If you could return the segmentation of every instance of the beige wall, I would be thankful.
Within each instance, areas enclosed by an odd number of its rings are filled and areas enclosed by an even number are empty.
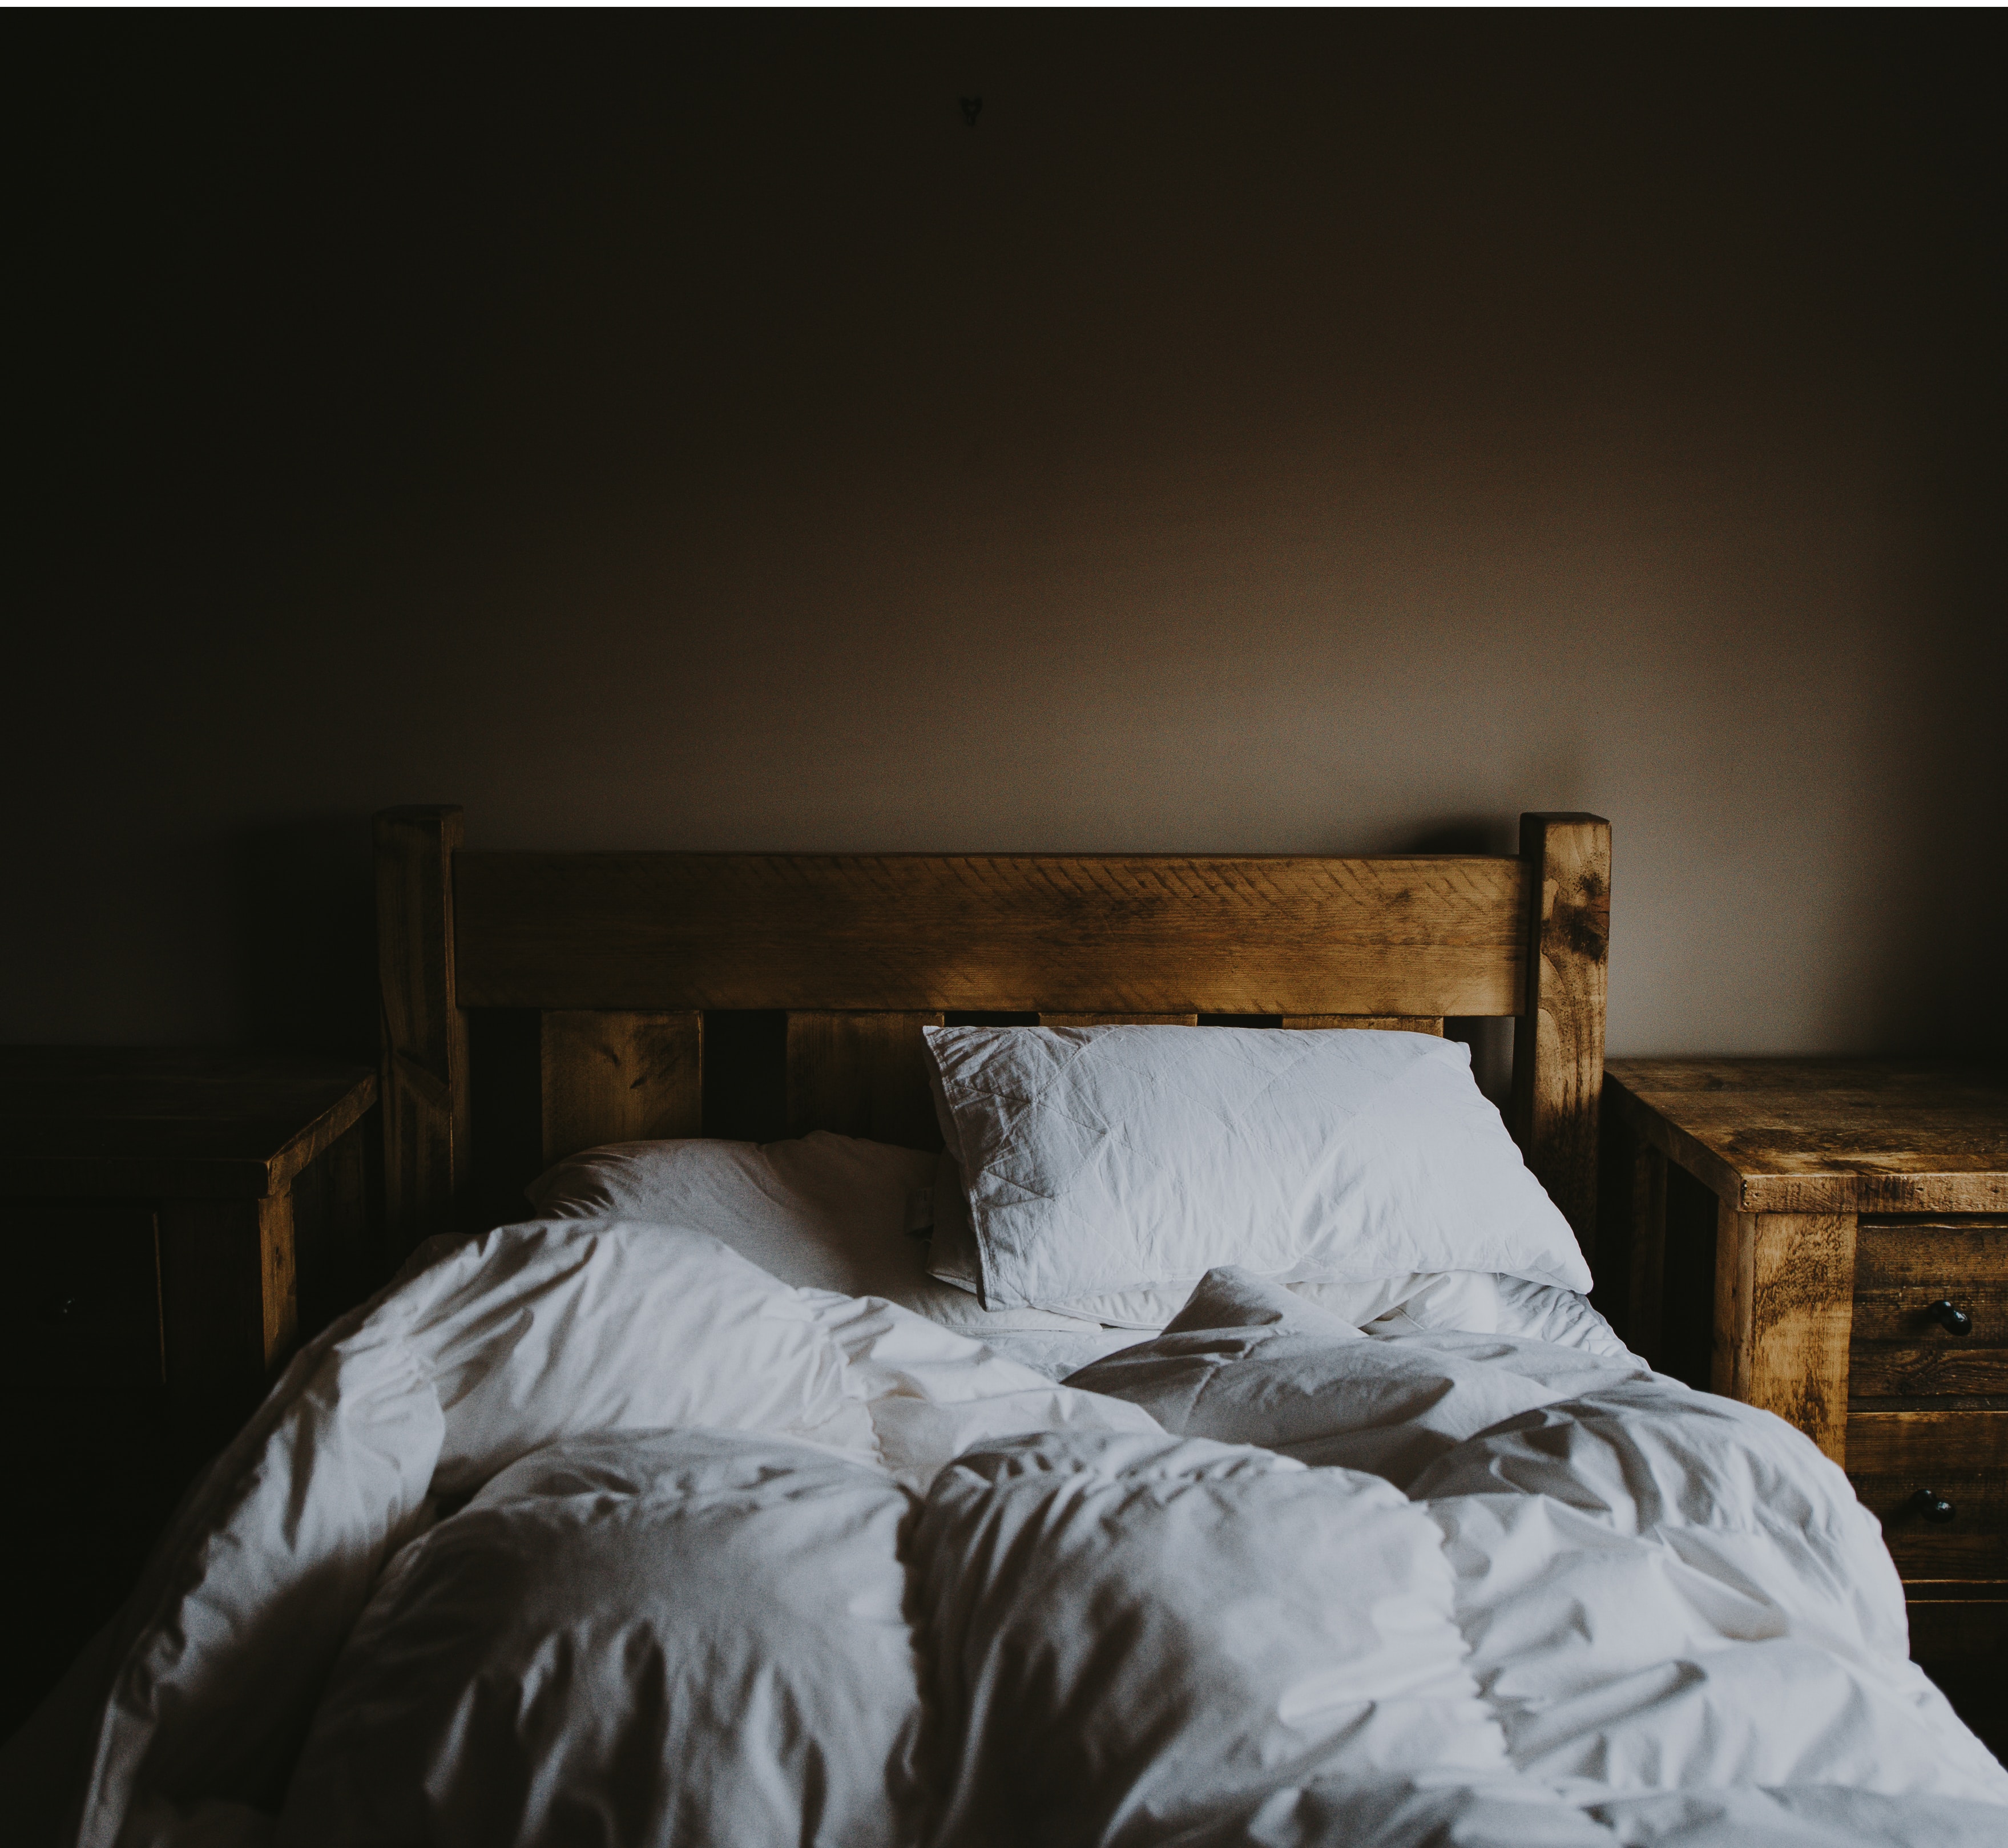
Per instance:
[[[43,246],[44,467],[25,514],[28,604],[9,726],[17,818],[2,1035],[12,1039],[369,1042],[368,812],[397,800],[460,800],[477,846],[1335,850],[1508,843],[1521,807],[1595,808],[1616,829],[1611,1039],[1618,1051],[1974,1046],[2000,1028],[2001,806],[1998,258],[1960,44],[1814,19],[1402,20],[958,20],[596,27],[592,41],[515,35],[384,59],[358,22],[307,59],[268,22],[269,85],[132,124],[75,59],[51,67]]]

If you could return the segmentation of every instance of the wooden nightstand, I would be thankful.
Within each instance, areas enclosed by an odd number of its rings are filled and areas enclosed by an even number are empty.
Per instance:
[[[1847,1468],[1863,1502],[1879,1516],[1910,1597],[1914,1654],[1922,1662],[1997,1660],[2008,1647],[2008,1081],[1989,1072],[1937,1064],[1868,1059],[1621,1060],[1606,1068],[1600,1294],[1632,1344],[1663,1370],[1787,1417]]]
[[[384,1270],[374,1072],[328,1059],[221,1052],[0,1047],[0,1235],[5,1238],[8,1341],[0,1360],[0,1396],[18,1447],[10,1469],[22,1505],[2,1541],[12,1585],[34,1588],[9,1631],[8,1662],[0,1673],[0,1737],[10,1731],[125,1592],[161,1525],[191,1475],[248,1415],[299,1339],[376,1286]]]

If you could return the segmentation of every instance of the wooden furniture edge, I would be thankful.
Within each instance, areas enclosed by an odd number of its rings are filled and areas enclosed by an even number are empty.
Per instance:
[[[270,1198],[284,1194],[303,1169],[365,1117],[380,1097],[380,1073],[358,1065],[350,1090],[268,1156],[91,1156],[87,1161],[67,1157],[0,1158],[0,1192],[22,1196],[50,1199],[104,1197],[118,1193],[161,1199]]]
[[[1617,1061],[1607,1065],[1603,1093],[1604,1101],[1635,1136],[1709,1188],[1732,1210],[1754,1211],[1743,1200],[1743,1182],[1739,1173],[1690,1134],[1667,1122],[1643,1095],[1634,1091],[1627,1083]]]
[[[300,1171],[325,1151],[336,1140],[352,1129],[379,1100],[381,1074],[363,1070],[359,1073],[357,1085],[343,1099],[287,1143],[269,1161],[267,1193],[278,1193],[288,1189]]]
[[[2008,1211],[2008,1182],[1996,1169],[1920,1171],[1903,1174],[1854,1172],[1842,1168],[1812,1175],[1746,1174],[1686,1130],[1668,1121],[1656,1100],[1665,1098],[1670,1111],[1679,1097],[1693,1094],[1690,1088],[1639,1084],[1637,1065],[1663,1069],[1688,1062],[1674,1059],[1619,1060],[1608,1062],[1603,1084],[1612,1108],[1632,1133],[1709,1188],[1726,1206],[1741,1213],[1813,1214],[1840,1213],[1859,1214],[1977,1214]],[[1699,1069],[1723,1064],[1720,1059],[1699,1058],[1691,1062]],[[1836,1069],[1845,1071],[1852,1062],[1837,1058]],[[1947,1072],[1964,1069],[1946,1062]],[[1781,1058],[1780,1066],[1799,1062]]]
[[[1849,1368],[1858,1220],[1852,1214],[1793,1214],[1740,1213],[1718,1201],[1710,1389],[1720,1394],[1770,1410],[1805,1433],[1836,1463],[1846,1465],[1850,1439]]]

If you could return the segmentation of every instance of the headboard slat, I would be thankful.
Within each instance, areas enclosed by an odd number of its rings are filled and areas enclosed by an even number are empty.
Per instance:
[[[543,1160],[546,1164],[606,1142],[699,1136],[702,1130],[702,1015],[698,1012],[546,1011],[541,1019],[539,1058]]]
[[[939,1012],[790,1012],[787,1036],[787,1116],[791,1136],[822,1129],[896,1145],[938,1150],[942,1144],[932,1105],[923,1026],[942,1024]]]
[[[1526,868],[1515,858],[1462,856],[1385,858],[883,856],[461,853],[455,869],[459,996],[461,1006],[762,1009],[815,1005],[843,1010],[1432,1016],[1512,1016],[1525,1005]]]

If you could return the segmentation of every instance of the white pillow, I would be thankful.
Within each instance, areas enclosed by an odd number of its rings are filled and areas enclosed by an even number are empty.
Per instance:
[[[1188,1295],[1208,1268],[1234,1263],[1278,1281],[1367,1283],[1418,1272],[1485,1270],[1587,1291],[1591,1277],[1568,1224],[1526,1168],[1495,1109],[1476,1089],[1462,1044],[1409,1033],[1133,1026],[1047,1029],[962,1026],[925,1029],[967,1195],[981,1297],[986,1306],[1076,1309],[1084,1299],[1153,1288]]]
[[[950,1328],[977,1337],[1016,1331],[1094,1332],[1098,1324],[1075,1315],[1022,1307],[989,1311],[968,1291],[945,1287],[928,1274],[926,1229],[936,1156],[820,1131],[803,1139],[768,1144],[696,1139],[614,1143],[584,1152],[556,1165],[525,1189],[542,1215],[562,1218],[613,1217],[695,1228],[709,1233],[785,1284],[851,1295],[882,1297]]]
[[[980,1266],[964,1185],[953,1157],[945,1150],[940,1155],[931,1196],[933,1228],[927,1266],[932,1276],[974,1295],[980,1287]],[[1362,1281],[1292,1282],[1287,1287],[1358,1329],[1364,1328],[1444,1281],[1444,1273],[1409,1273]],[[1191,1294],[1181,1284],[1086,1295],[1052,1307],[1111,1328],[1153,1331],[1162,1330],[1183,1309]],[[1495,1308],[1479,1325],[1489,1331],[1500,1325]],[[1477,1284],[1498,1281],[1487,1276],[1478,1276]],[[1481,1287],[1469,1293],[1483,1301]]]
[[[1422,1330],[1450,1330],[1511,1334],[1621,1357],[1629,1352],[1589,1301],[1573,1290],[1483,1272],[1410,1272],[1368,1281],[1299,1281],[1285,1287],[1356,1329],[1391,1335]],[[973,1295],[979,1285],[978,1259],[963,1182],[953,1157],[944,1150],[939,1156],[931,1196],[933,1229],[927,1267],[934,1277]],[[1115,1329],[1161,1331],[1177,1317],[1190,1299],[1172,1285],[1071,1299],[1064,1310]]]

